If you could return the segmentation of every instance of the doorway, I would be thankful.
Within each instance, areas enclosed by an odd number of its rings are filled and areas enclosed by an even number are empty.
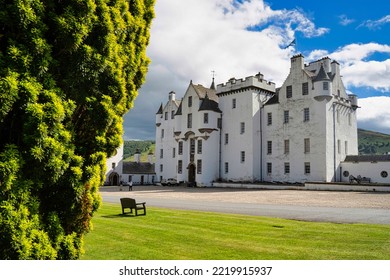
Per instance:
[[[114,172],[115,173],[111,173],[110,178],[110,182],[112,186],[118,186],[119,184],[119,177],[118,173]]]
[[[188,168],[188,183],[190,186],[194,186],[195,184],[196,168],[194,164],[192,163],[191,163]]]

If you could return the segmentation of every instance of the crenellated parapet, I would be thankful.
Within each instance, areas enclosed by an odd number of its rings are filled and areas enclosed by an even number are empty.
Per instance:
[[[243,79],[239,79],[231,78],[227,83],[217,85],[217,95],[230,94],[236,91],[251,90],[261,90],[274,93],[275,91],[275,83],[265,80],[263,74],[259,73],[254,76],[250,76]]]

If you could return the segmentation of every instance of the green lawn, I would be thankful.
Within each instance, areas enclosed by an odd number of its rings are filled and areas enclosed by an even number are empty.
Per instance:
[[[85,238],[85,253],[82,259],[103,260],[164,260],[210,260],[233,259],[245,260],[260,259],[268,259],[285,260],[289,259],[306,260],[342,260],[375,259],[390,260],[390,225],[344,224],[305,222],[263,217],[165,209],[159,208],[147,207],[148,212],[146,216],[133,217],[128,215],[120,215],[121,209],[119,204],[109,204],[105,203],[93,219],[94,229]]]

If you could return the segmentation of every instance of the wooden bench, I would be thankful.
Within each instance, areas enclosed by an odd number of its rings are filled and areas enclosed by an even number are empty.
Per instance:
[[[120,198],[122,209],[122,214],[125,214],[125,209],[127,208],[131,209],[129,213],[133,213],[133,208],[135,211],[135,216],[142,215],[146,215],[146,205],[145,207],[146,202],[138,203],[136,203],[136,200],[131,198]],[[143,210],[143,214],[138,214],[138,210]]]

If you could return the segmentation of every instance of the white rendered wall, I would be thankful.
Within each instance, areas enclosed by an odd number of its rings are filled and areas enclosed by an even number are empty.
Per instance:
[[[119,176],[119,181],[120,181],[122,177],[123,163],[123,144],[121,144],[120,147],[118,147],[116,154],[106,160],[106,172],[105,183],[108,183],[110,174],[116,172]],[[113,169],[112,167],[114,162],[115,166]]]
[[[349,175],[353,175],[355,178],[359,175],[362,177],[366,177],[370,178],[372,183],[379,183],[390,184],[390,162],[341,162],[341,176],[343,182],[349,182],[349,176],[344,176],[343,173],[348,170]],[[381,174],[384,171],[386,171],[388,175],[386,178],[382,177]]]
[[[163,108],[162,114],[157,114],[156,117],[157,126],[156,127],[156,149],[155,147],[156,163],[155,167],[156,175],[156,181],[160,181],[161,176],[163,179],[172,178],[176,178],[176,170],[175,159],[177,156],[176,142],[173,136],[174,129],[175,125],[175,115],[172,120],[172,111],[176,112],[178,107],[176,102],[174,93],[169,93],[169,100]],[[161,164],[163,166],[163,170],[161,173]],[[163,152],[161,155],[161,150]]]

